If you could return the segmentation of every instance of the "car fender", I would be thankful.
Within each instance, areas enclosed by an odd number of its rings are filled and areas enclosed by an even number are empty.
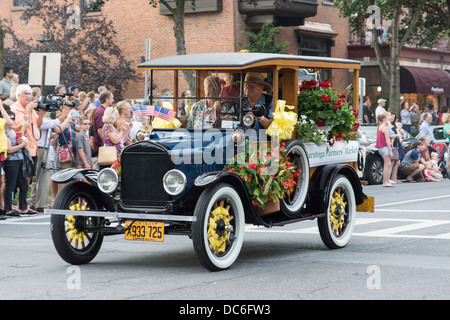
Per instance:
[[[265,222],[259,217],[255,208],[251,200],[251,196],[248,191],[241,177],[237,174],[232,172],[224,171],[218,171],[216,172],[211,172],[203,174],[196,178],[194,185],[198,188],[206,188],[211,185],[215,184],[219,182],[223,182],[228,184],[234,187],[240,196],[245,212],[245,222],[250,224],[261,225],[268,227],[271,226]]]
[[[112,196],[102,193],[98,187],[97,180],[98,172],[97,170],[81,168],[70,168],[58,172],[54,174],[51,178],[54,182],[63,184],[70,183],[77,183],[84,184],[88,185],[88,190],[97,196],[100,199],[107,210],[112,211],[116,210]]]
[[[51,179],[57,183],[66,183],[72,181],[83,181],[97,186],[97,178],[98,172],[97,170],[82,168],[68,168],[70,169],[65,169],[56,173],[52,175]]]
[[[329,198],[329,190],[331,189],[334,178],[339,174],[341,174],[347,177],[352,185],[355,195],[356,205],[362,204],[364,201],[364,196],[359,178],[354,168],[347,164],[336,164],[334,165],[327,165],[315,171],[310,181],[310,198],[311,200],[308,205],[309,212],[314,213],[324,213],[328,204]]]

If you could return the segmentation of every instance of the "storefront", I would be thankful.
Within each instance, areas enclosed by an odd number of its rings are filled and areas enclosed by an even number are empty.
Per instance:
[[[433,105],[436,111],[440,112],[443,106],[450,106],[450,72],[438,69],[401,66],[400,69],[400,91],[404,101],[411,103],[416,102],[421,107],[426,107],[430,105]]]

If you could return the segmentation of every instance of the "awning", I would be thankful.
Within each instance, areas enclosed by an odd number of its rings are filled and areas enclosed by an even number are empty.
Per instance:
[[[444,70],[436,69],[400,66],[400,93],[413,93],[429,95],[435,95],[450,96],[450,73]]]

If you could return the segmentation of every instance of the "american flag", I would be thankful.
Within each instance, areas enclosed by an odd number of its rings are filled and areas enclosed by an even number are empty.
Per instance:
[[[153,116],[154,114],[154,109],[155,109],[154,105],[138,105],[138,107],[132,107],[132,109],[135,115],[138,116]]]
[[[160,118],[169,122],[171,122],[174,118],[176,114],[177,113],[173,110],[170,110],[170,109],[158,106],[155,106],[153,116],[159,118]]]

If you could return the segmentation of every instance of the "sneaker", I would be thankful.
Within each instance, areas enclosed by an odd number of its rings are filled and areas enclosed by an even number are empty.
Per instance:
[[[7,218],[5,214],[1,214],[3,215],[0,215],[0,220],[6,220]]]
[[[38,212],[29,210],[26,212],[19,212],[20,216],[23,217],[27,217],[34,216],[38,214]]]

